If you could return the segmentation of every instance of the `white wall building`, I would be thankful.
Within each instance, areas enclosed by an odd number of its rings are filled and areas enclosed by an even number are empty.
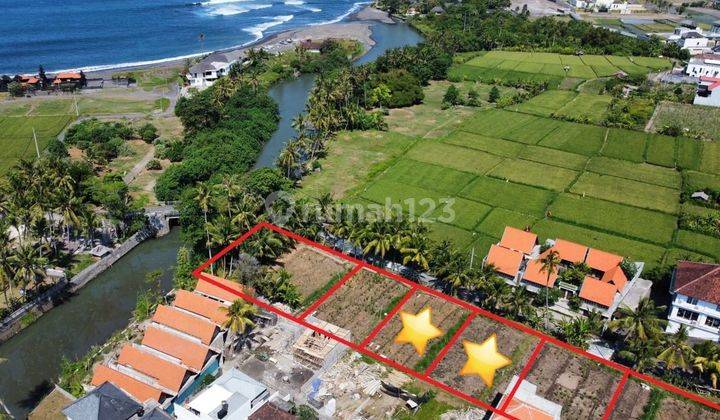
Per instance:
[[[720,107],[720,78],[703,77],[700,78],[693,104],[717,107]]]
[[[720,77],[720,55],[712,54],[705,54],[690,59],[686,69],[686,74],[695,77],[700,77],[704,76],[709,77]]]
[[[187,78],[191,86],[198,89],[203,89],[213,85],[217,79],[227,74],[234,61],[229,58],[226,54],[218,53],[213,53],[190,68],[188,73]]]
[[[268,401],[270,396],[267,387],[238,370],[233,368],[219,377],[207,388],[190,401],[182,406],[177,404],[174,405],[174,415],[180,420],[214,420],[221,418],[240,420],[246,419]]]
[[[680,261],[676,267],[670,286],[670,292],[673,298],[668,318],[669,322],[665,332],[671,333],[675,332],[683,325],[687,326],[691,337],[715,341],[720,341],[720,265],[684,261]]]
[[[691,30],[686,30],[689,28],[677,28],[673,36],[669,39],[674,42],[683,49],[685,49],[689,51],[691,55],[698,55],[710,51],[709,43],[709,39],[703,35],[699,29]]]

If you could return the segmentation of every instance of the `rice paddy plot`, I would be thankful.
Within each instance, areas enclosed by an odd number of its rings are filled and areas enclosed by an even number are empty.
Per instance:
[[[514,107],[514,110],[533,114],[548,117],[573,99],[574,99],[577,94],[572,91],[558,90],[548,90],[536,96],[527,101],[520,104]]]
[[[407,152],[406,156],[417,161],[439,165],[461,171],[477,174],[483,174],[496,165],[504,158],[481,151],[439,142],[434,140],[428,140],[419,142]],[[438,179],[429,179],[430,182],[440,181]]]
[[[628,161],[603,157],[592,157],[586,170],[607,175],[612,175],[633,180],[671,188],[679,188],[681,184],[682,180],[680,173],[673,169],[659,166],[642,163],[635,163]]]
[[[546,164],[567,169],[580,170],[584,168],[588,158],[587,156],[572,153],[550,148],[539,146],[529,145],[522,150],[518,157],[523,159]]]
[[[446,143],[482,151],[505,157],[516,157],[524,147],[522,144],[502,139],[494,138],[458,130],[452,133],[442,141]]]
[[[491,237],[481,234],[476,234],[473,236],[475,239],[469,247],[472,251],[476,257],[474,258],[480,258],[488,253],[491,246],[499,242],[498,238]]]
[[[679,207],[679,190],[612,176],[587,172],[582,174],[570,191],[581,196],[586,195],[618,203],[631,205],[637,207],[665,212],[672,214],[677,214]]]
[[[587,93],[579,93],[574,99],[555,112],[556,115],[597,123],[603,120],[605,117],[612,98],[607,95],[598,95]]]
[[[685,230],[679,230],[676,239],[677,245],[683,248],[703,254],[712,256],[716,259],[720,259],[720,238],[713,237]]]
[[[612,232],[620,235],[665,245],[671,241],[676,227],[677,218],[671,215],[624,205],[588,197],[584,198],[573,194],[562,194],[553,202],[549,210],[553,218],[584,226]]]
[[[536,117],[519,113],[512,112],[499,109],[491,109],[478,112],[466,119],[460,128],[462,130],[481,135],[493,137],[498,137],[497,134],[507,129],[520,126],[536,118]]]
[[[411,185],[425,189],[435,190],[440,193],[454,195],[470,182],[474,177],[471,173],[454,170],[443,166],[415,161],[410,159],[401,159],[395,165],[391,167],[383,174],[382,178],[391,180],[397,183]]]
[[[605,56],[599,55],[583,55],[579,57],[583,63],[587,65],[594,66],[612,66]]]
[[[593,71],[597,77],[606,77],[611,76],[619,72],[621,70],[616,67],[608,63],[609,64],[592,65],[591,67]]]
[[[662,260],[666,248],[644,242],[630,239],[554,220],[544,219],[536,223],[532,230],[543,240],[549,238],[560,238],[572,241],[627,257],[634,261],[645,261],[647,270],[657,265]]]
[[[598,152],[602,146],[605,138],[606,128],[602,127],[572,123],[562,122],[555,130],[540,141],[540,145],[573,153],[587,155],[592,155]]]
[[[607,141],[602,151],[602,155],[613,158],[626,160],[639,163],[645,161],[644,157],[646,145],[647,134],[643,132],[638,131],[614,128],[610,128],[608,134]]]
[[[478,202],[456,197],[452,197],[445,201],[440,203],[436,203],[433,211],[429,215],[429,219],[452,225],[467,230],[472,230],[492,209],[492,207]],[[421,205],[423,211],[427,208]]]
[[[430,228],[429,237],[433,240],[440,242],[446,240],[451,242],[459,249],[467,249],[472,243],[474,239],[473,232],[450,225],[438,222],[434,223],[430,224]]]
[[[544,215],[545,209],[552,199],[555,193],[551,191],[535,187],[527,186],[488,177],[479,177],[472,182],[458,194],[462,197],[489,204],[495,206],[540,216]]]
[[[645,156],[648,163],[669,167],[675,167],[676,138],[664,135],[656,134],[648,136],[648,138]]]
[[[700,170],[704,172],[715,174],[720,174],[720,143],[716,142],[707,142],[703,143],[702,158],[700,164]]]
[[[577,177],[578,173],[572,170],[551,166],[545,164],[518,159],[512,160],[508,159],[493,169],[488,175],[503,180],[509,180],[517,183],[539,187],[557,191],[563,191]]]
[[[672,64],[667,58],[652,57],[634,56],[630,58],[636,64],[653,69],[661,69],[670,68]]]
[[[678,261],[696,261],[700,262],[713,263],[717,259],[707,255],[692,251],[684,249],[678,248],[672,248],[666,251],[664,260],[664,264],[672,266],[676,265]]]
[[[579,65],[585,65],[585,64],[579,56],[573,55],[560,55],[560,60],[561,64],[570,66]]]
[[[676,141],[678,142],[677,161],[677,166],[682,169],[689,169],[696,170],[700,168],[701,160],[703,156],[703,142],[695,139],[681,137]]]
[[[407,213],[412,205],[424,199],[428,199],[439,203],[441,198],[446,198],[447,195],[435,191],[396,182],[386,179],[382,179],[375,182],[365,189],[360,195],[361,198],[383,206],[390,205],[400,205],[403,211]],[[423,213],[425,209],[419,209],[418,212]],[[409,216],[419,217],[420,214]]]
[[[491,237],[501,237],[506,226],[511,226],[520,229],[525,229],[534,225],[539,218],[532,216],[501,208],[498,207],[493,209],[482,221],[475,230]]]
[[[648,69],[646,67],[640,66],[632,62],[628,57],[618,56],[606,56],[607,59],[614,65],[619,68],[623,71],[629,74],[643,74],[648,72]]]
[[[528,144],[536,144],[542,139],[562,124],[561,122],[551,119],[527,115],[529,118],[526,123],[519,126],[515,126],[511,128],[507,128],[499,133],[498,136],[503,138]]]
[[[4,172],[14,165],[18,159],[35,155],[34,135],[37,136],[38,143],[38,147],[41,151],[45,149],[49,140],[57,136],[67,125],[74,117],[66,115],[56,116],[14,117],[0,117],[0,144],[4,150],[0,156],[0,172]]]
[[[716,190],[720,190],[720,176],[694,171],[684,171],[685,189],[688,190],[700,190],[708,188]]]
[[[587,65],[579,64],[574,65],[570,65],[566,76],[577,78],[586,79],[592,79],[596,77],[596,75],[592,67]]]

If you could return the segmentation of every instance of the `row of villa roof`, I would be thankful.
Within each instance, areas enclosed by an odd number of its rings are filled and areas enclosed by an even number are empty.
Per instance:
[[[558,267],[549,276],[542,269],[542,260],[550,251],[555,251],[565,267],[583,262],[590,267],[591,273],[585,277],[579,291],[579,297],[584,301],[603,310],[611,308],[626,288],[628,279],[621,267],[624,257],[561,239],[547,242],[552,245],[541,254],[537,234],[512,227],[506,227],[499,243],[492,245],[485,259],[485,264],[492,264],[497,272],[514,286],[522,285],[534,292],[546,287],[553,288],[559,276]]]
[[[123,346],[116,359],[107,364],[96,366],[91,384],[97,387],[109,381],[141,403],[152,401],[166,406],[191,385],[196,377],[221,357],[228,333],[223,326],[228,317],[225,309],[237,296],[206,281],[200,279],[194,291],[179,290],[172,305],[160,305],[151,319],[139,344],[130,343]],[[229,287],[241,290],[240,284],[219,278],[213,278]]]

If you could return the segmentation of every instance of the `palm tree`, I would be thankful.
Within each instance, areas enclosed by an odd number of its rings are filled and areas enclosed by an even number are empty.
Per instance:
[[[530,297],[527,294],[524,287],[513,287],[506,299],[505,308],[508,313],[512,318],[517,320],[522,319],[531,320],[534,316],[534,308],[532,305]]]
[[[18,246],[9,260],[14,269],[15,279],[21,283],[24,288],[39,277],[44,277],[46,273],[44,269],[48,262],[46,258],[42,254],[40,247],[36,247],[30,244]]]
[[[717,388],[718,379],[720,376],[720,347],[716,344],[709,341],[703,341],[692,348],[695,355],[692,362],[694,369],[701,373],[708,374],[713,387],[713,388]]]
[[[237,230],[231,219],[225,215],[220,215],[207,225],[211,246],[223,247],[231,243],[237,235]],[[232,274],[228,272],[226,261],[227,253],[222,259],[223,264],[222,268],[225,275],[229,276]],[[230,272],[232,269],[234,252],[229,253],[231,258],[230,263]]]
[[[592,333],[592,327],[589,321],[584,317],[574,319],[570,322],[566,322],[562,324],[562,331],[564,339],[568,343],[587,350],[588,346],[587,340]]]
[[[222,307],[222,310],[226,312],[229,318],[224,322],[223,327],[228,329],[235,334],[244,334],[255,325],[253,318],[258,314],[258,309],[253,305],[241,299],[237,299],[228,307]]]
[[[208,221],[208,211],[210,210],[212,197],[212,189],[209,183],[201,182],[196,185],[196,193],[194,199],[195,201],[203,212],[204,218],[204,224],[206,232],[206,247],[207,245],[209,259],[212,259],[212,253],[211,244]],[[213,266],[211,263],[211,274],[213,271]]]
[[[502,278],[501,278],[494,275],[487,279],[480,287],[483,297],[482,306],[486,309],[493,311],[496,311],[502,308],[506,304],[507,297],[510,293],[509,287]],[[491,267],[493,265],[487,265]]]
[[[554,250],[550,250],[541,260],[541,267],[540,271],[548,274],[547,275],[545,289],[545,328],[548,329],[549,327],[548,314],[549,316],[549,301],[550,279],[551,275],[556,272],[557,268],[561,261],[558,253]]]
[[[688,328],[682,324],[676,333],[666,336],[663,342],[664,349],[661,353],[657,355],[657,359],[664,362],[668,369],[673,369],[677,367],[681,368],[683,370],[687,370],[689,365],[688,360],[692,355],[693,349],[686,343],[689,336]]]
[[[667,323],[667,321],[659,318],[660,314],[666,310],[665,306],[656,307],[654,303],[649,298],[645,298],[640,301],[636,310],[633,310],[626,306],[620,307],[617,311],[616,319],[610,322],[609,326],[611,330],[616,331],[620,330],[624,332],[625,338],[630,341],[635,341],[646,342],[651,339],[658,337]]]
[[[298,155],[298,149],[299,143],[291,140],[281,152],[278,157],[277,162],[279,167],[283,168],[288,178],[291,178],[292,170],[296,167],[297,163]]]

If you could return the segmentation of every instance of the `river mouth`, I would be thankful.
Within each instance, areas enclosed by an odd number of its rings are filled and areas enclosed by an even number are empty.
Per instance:
[[[178,248],[182,245],[179,228],[173,228],[170,234],[161,238],[145,241],[96,278],[65,303],[53,309],[0,347],[0,357],[8,359],[0,367],[0,399],[16,418],[24,418],[52,388],[60,373],[60,366],[63,358],[74,360],[86,354],[91,347],[103,344],[117,331],[128,326],[139,293],[150,288],[144,279],[147,273],[154,270],[163,270],[162,285],[165,291],[169,291]],[[314,75],[306,74],[294,79],[282,82],[270,89],[270,94],[279,105],[280,121],[276,131],[264,147],[255,167],[274,167],[276,159],[286,142],[297,134],[291,125],[292,120],[304,110],[308,95],[314,84]],[[355,62],[359,65],[372,61],[389,49],[416,44],[422,41],[422,37],[407,24],[373,23],[371,35],[376,44],[364,55]]]

